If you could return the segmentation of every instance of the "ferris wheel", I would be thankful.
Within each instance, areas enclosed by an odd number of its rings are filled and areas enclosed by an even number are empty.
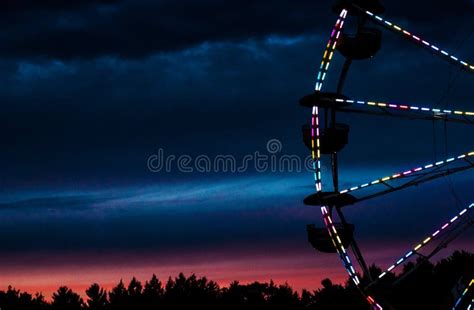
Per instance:
[[[337,113],[353,113],[425,120],[474,124],[474,112],[444,109],[347,97],[343,94],[344,82],[353,61],[371,59],[381,48],[382,29],[391,31],[434,55],[469,73],[474,73],[474,65],[437,46],[397,24],[380,16],[384,11],[384,7],[376,0],[341,0],[332,7],[339,15],[323,54],[316,81],[315,92],[300,99],[300,105],[311,109],[311,124],[303,126],[303,141],[311,151],[313,163],[315,192],[304,199],[304,204],[320,207],[325,227],[319,228],[314,225],[308,225],[307,229],[309,241],[316,250],[326,253],[337,253],[353,283],[374,309],[391,308],[374,289],[381,279],[412,258],[419,257],[412,272],[422,263],[435,255],[448,244],[474,224],[470,214],[474,207],[474,203],[453,215],[445,222],[423,238],[412,248],[395,259],[393,264],[389,266],[376,277],[372,277],[363,255],[354,237],[355,225],[348,223],[344,215],[344,208],[350,205],[384,195],[439,178],[474,168],[474,150],[454,155],[446,159],[417,166],[373,180],[364,180],[365,183],[344,189],[339,189],[338,153],[348,144],[349,125],[337,122]],[[345,58],[335,92],[327,92],[322,89],[336,50]],[[330,156],[332,185],[328,191],[322,181],[321,159],[324,154]],[[473,289],[474,279],[468,279],[463,292],[453,306],[454,310],[463,305],[471,307],[469,301],[463,300],[469,290]],[[351,255],[355,258],[367,281],[362,282],[351,259]],[[350,18],[356,21],[356,29],[351,33],[343,25]]]

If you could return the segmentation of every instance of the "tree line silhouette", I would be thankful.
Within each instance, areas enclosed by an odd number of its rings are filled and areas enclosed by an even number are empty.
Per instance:
[[[134,277],[127,285],[122,280],[108,292],[95,282],[86,290],[84,298],[66,286],[61,286],[54,294],[49,302],[41,293],[31,294],[8,287],[6,291],[0,291],[0,310],[83,310],[87,309],[94,310],[150,309],[188,309],[192,308],[213,309],[339,309],[369,309],[367,303],[349,280],[344,285],[334,284],[328,279],[323,280],[321,289],[313,291],[304,290],[299,294],[287,284],[277,285],[272,281],[268,283],[255,282],[248,284],[241,284],[235,281],[227,287],[221,287],[214,281],[194,275],[187,277],[181,273],[175,278],[169,278],[165,284],[154,275],[143,284]],[[451,256],[433,264],[426,260],[419,259],[420,265],[416,268],[414,263],[405,264],[401,273],[397,275],[390,273],[379,283],[371,288],[374,296],[382,296],[394,309],[451,309],[457,297],[457,292],[461,291],[474,275],[474,254],[462,251],[455,251]],[[470,291],[458,309],[464,309],[474,296]],[[381,269],[373,265],[369,269],[374,278],[381,273]],[[368,279],[363,278],[362,282],[368,283]]]

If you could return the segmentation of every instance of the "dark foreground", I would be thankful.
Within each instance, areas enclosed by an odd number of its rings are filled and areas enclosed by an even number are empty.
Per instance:
[[[182,273],[174,279],[170,278],[163,284],[155,275],[143,284],[133,278],[127,285],[121,281],[108,292],[96,284],[92,284],[86,292],[86,298],[84,299],[67,287],[61,287],[53,295],[50,302],[46,301],[44,296],[38,293],[34,295],[16,290],[10,287],[5,291],[0,291],[0,306],[1,310],[20,309],[62,309],[66,310],[93,309],[251,309],[369,309],[368,305],[351,283],[347,283],[343,286],[334,284],[328,279],[322,281],[322,288],[312,292],[304,290],[299,294],[288,285],[276,285],[272,282],[264,283],[239,284],[235,282],[226,287],[221,288],[213,281],[193,275],[186,277]],[[373,296],[380,296],[395,309],[451,309],[460,293],[474,276],[474,254],[456,251],[449,257],[440,261],[436,265],[426,262],[409,275],[404,277],[415,265],[411,263],[405,264],[400,275],[389,274],[385,277],[383,282],[373,288]],[[474,295],[471,291],[464,296],[462,304],[456,309],[466,309]],[[382,271],[373,265],[371,269],[374,277]]]

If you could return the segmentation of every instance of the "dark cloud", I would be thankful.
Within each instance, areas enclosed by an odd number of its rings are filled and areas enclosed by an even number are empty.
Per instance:
[[[270,1],[218,1],[214,0],[198,1],[120,1],[91,1],[15,1],[7,2],[4,14],[7,19],[14,11],[15,19],[6,20],[0,37],[0,56],[10,58],[55,58],[60,59],[83,58],[92,58],[105,55],[112,55],[127,58],[139,58],[162,52],[174,51],[198,45],[204,42],[228,41],[264,37],[272,34],[292,36],[317,32],[330,26],[335,15],[329,11],[332,2],[303,0],[295,2],[286,0]],[[386,3],[388,16],[405,19],[410,23],[430,23],[434,22],[447,23],[469,17],[473,2],[465,0],[454,6],[445,1],[427,1]],[[455,27],[465,26],[456,22]]]
[[[292,37],[271,37],[259,40],[251,39],[241,42],[207,44],[184,51],[137,60],[106,58],[88,60],[31,62],[23,61],[16,65],[4,65],[4,81],[0,86],[4,109],[0,116],[0,165],[2,172],[0,179],[4,187],[16,181],[28,184],[63,184],[98,180],[132,182],[146,178],[156,179],[164,176],[150,173],[146,167],[146,159],[162,147],[169,154],[209,155],[231,154],[239,158],[256,150],[265,151],[265,142],[274,137],[283,142],[285,152],[306,157],[309,151],[301,144],[300,126],[308,120],[308,111],[298,106],[297,101],[302,95],[309,93],[314,85],[315,71],[327,34]],[[446,100],[439,102],[439,98],[446,93],[450,65],[390,33],[384,33],[384,46],[374,60],[355,62],[348,76],[346,94],[352,98],[394,101],[470,109],[467,104],[472,96],[472,77],[463,72]],[[350,145],[341,155],[344,165],[370,165],[412,159],[414,166],[433,156],[432,123],[343,115],[340,119],[351,125]],[[464,126],[449,126],[449,155],[464,152],[470,147],[463,137]],[[327,89],[334,87],[342,57],[335,57],[332,69],[328,76]],[[413,72],[423,73],[415,78]],[[443,144],[438,140],[438,151]],[[438,138],[443,133],[439,127]]]
[[[319,25],[313,21],[320,19],[319,13],[324,6],[313,1],[304,1],[294,4],[288,1],[267,2],[233,1],[228,2],[214,1],[197,2],[193,1],[130,1],[107,6],[107,10],[97,5],[82,6],[66,12],[61,10],[44,10],[22,15],[3,32],[0,46],[1,56],[16,58],[41,57],[66,59],[73,58],[88,58],[103,55],[115,55],[123,57],[142,57],[159,52],[176,50],[188,47],[208,41],[231,40],[263,36],[272,33],[297,34],[313,30]]]
[[[80,8],[86,6],[90,5],[103,4],[110,4],[117,3],[119,0],[71,0],[67,1],[57,0],[46,0],[42,1],[28,0],[3,0],[0,5],[2,15],[24,12],[33,11],[62,10],[71,10]]]

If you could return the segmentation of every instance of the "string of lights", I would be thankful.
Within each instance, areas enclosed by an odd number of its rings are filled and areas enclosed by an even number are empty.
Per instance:
[[[411,169],[378,179],[371,182],[366,183],[343,190],[338,193],[342,194],[352,192],[368,187],[378,184],[383,184],[388,181],[396,179],[403,179],[401,178],[412,176],[413,174],[424,170],[436,168],[442,165],[448,164],[453,162],[466,159],[466,158],[474,156],[474,152],[465,153],[460,155],[456,157],[452,157],[445,160],[440,161]]]
[[[328,230],[332,242],[342,261],[344,266],[355,285],[360,288],[360,281],[358,276],[353,265],[336,229],[333,221],[327,209],[324,205],[321,210],[325,224]],[[382,310],[383,308],[370,296],[366,296],[366,299],[373,308],[377,310]]]
[[[474,279],[471,280],[471,281],[462,293],[461,295],[456,302],[452,309],[455,310],[459,305],[464,297],[471,288],[474,287]],[[471,309],[472,303],[471,305],[466,309]]]
[[[339,15],[339,17],[332,31],[328,42],[326,46],[320,66],[316,82],[315,91],[321,91],[322,86],[327,74],[327,72],[334,54],[335,49],[347,15],[347,10],[343,9]]]
[[[474,206],[472,203],[468,208],[466,208],[460,212],[455,216],[447,222],[440,228],[433,233],[418,244],[415,247],[400,258],[385,271],[381,273],[377,278],[380,279],[397,267],[420,250],[420,249],[424,247],[432,241],[441,233],[451,226],[471,210]]]
[[[469,122],[468,116],[474,116],[474,112],[433,108],[383,102],[343,99],[328,99],[326,100],[341,103],[382,108],[387,114],[387,109],[394,109],[398,110],[433,114],[434,120],[443,115],[446,120]],[[379,310],[383,309],[372,297],[367,295],[361,288],[359,278],[334,223],[327,206],[322,206],[321,210],[324,222],[329,234],[330,239],[353,283],[359,288],[369,304],[375,309]],[[474,66],[402,28],[395,24],[371,12],[355,6],[362,12],[378,23],[391,30],[399,33],[422,46],[429,49],[437,55],[470,71],[474,71]],[[464,160],[472,165],[468,158],[474,156],[474,152],[469,152],[437,162],[415,168],[340,191],[339,194],[348,193],[378,184],[386,184],[391,180],[428,175],[420,172],[425,170],[437,169],[452,162]],[[342,9],[337,20],[325,49],[316,80],[315,91],[320,92],[324,82],[348,13],[347,9]],[[311,150],[316,190],[319,194],[322,190],[320,128],[319,107],[315,104],[312,109],[311,130]],[[380,279],[416,253],[455,223],[473,208],[473,203],[467,208],[463,210],[407,253],[378,277]],[[474,278],[461,296],[465,295],[474,282]],[[459,299],[453,309],[460,303]]]
[[[358,286],[361,283],[356,273],[352,263],[343,245],[339,235],[335,227],[331,217],[326,207],[324,205],[321,209],[322,215],[332,241],[343,263],[353,282]]]
[[[388,103],[384,102],[365,101],[361,100],[339,99],[333,99],[335,102],[353,104],[384,108],[396,109],[406,111],[427,112],[437,114],[459,115],[466,116],[474,116],[474,112],[470,112],[455,110],[442,109],[414,106],[403,104]]]
[[[419,45],[429,49],[437,55],[451,62],[458,64],[469,71],[474,72],[474,65],[467,62],[437,46],[432,44],[418,36],[413,34],[394,23],[391,22],[369,11],[363,10],[368,17],[387,28],[408,38]]]
[[[315,91],[321,91],[322,86],[335,51],[336,45],[343,27],[345,19],[347,15],[347,10],[343,9],[340,14],[338,19],[331,33],[330,37],[323,55],[316,82]],[[322,189],[321,164],[320,134],[319,125],[319,108],[313,105],[311,123],[311,150],[316,191],[321,193]]]
[[[313,106],[312,118],[311,123],[312,124],[311,129],[311,134],[312,138],[311,143],[312,149],[311,147],[313,162],[313,166],[315,182],[316,190],[318,192],[322,191],[321,163],[321,156],[320,139],[319,116],[319,109],[317,106]]]

